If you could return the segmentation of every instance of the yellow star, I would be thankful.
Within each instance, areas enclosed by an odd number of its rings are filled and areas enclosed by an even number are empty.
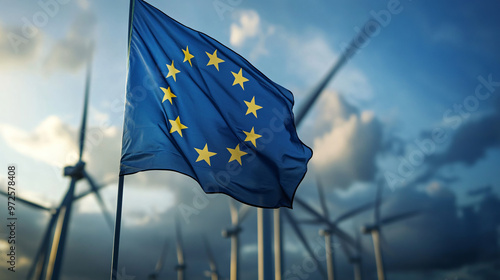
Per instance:
[[[166,77],[167,78],[171,76],[173,76],[175,82],[176,80],[176,74],[179,73],[180,73],[180,71],[174,67],[174,62],[173,60],[171,65],[168,65],[167,63],[167,67],[169,71]]]
[[[207,162],[209,166],[211,166],[210,161],[210,157],[211,157],[217,154],[217,153],[212,152],[208,151],[207,143],[204,148],[202,150],[195,148],[194,148],[198,153],[199,155],[196,161],[197,162],[203,160]]]
[[[225,61],[217,57],[217,50],[215,50],[213,54],[211,54],[207,52],[206,53],[210,59],[207,65],[207,66],[212,65],[214,65],[219,72],[219,66],[218,64],[223,62]]]
[[[190,55],[188,47],[187,45],[186,50],[182,49],[182,50],[184,54],[184,60],[183,62],[189,61],[190,66],[192,66],[191,59],[195,57],[191,54]]]
[[[172,98],[174,98],[177,96],[173,94],[169,86],[168,89],[166,89],[162,87],[160,87],[163,92],[164,92],[164,96],[162,102],[162,103],[167,100],[169,100],[172,105]]]
[[[252,112],[257,119],[257,110],[258,110],[264,107],[255,104],[255,96],[254,96],[251,101],[252,102],[244,101],[248,108],[246,114],[247,115]]]
[[[243,141],[248,141],[252,142],[252,143],[256,148],[256,139],[257,139],[263,136],[260,135],[255,133],[254,131],[254,127],[253,126],[250,132],[243,131],[246,135],[246,139]]]
[[[230,162],[236,160],[238,161],[240,165],[242,165],[241,158],[242,156],[248,154],[245,152],[241,151],[238,144],[235,149],[227,148],[227,150],[231,153],[231,157],[229,161]]]
[[[171,120],[169,120],[169,121],[171,125],[170,133],[176,132],[176,131],[181,135],[179,136],[183,137],[182,133],[182,129],[187,129],[188,127],[184,125],[180,122],[180,117],[178,116],[175,121]]]
[[[232,85],[234,86],[234,85],[238,84],[242,87],[243,91],[244,89],[243,83],[248,81],[248,79],[244,77],[243,77],[242,73],[242,69],[240,67],[240,71],[237,74],[231,71],[235,79]]]

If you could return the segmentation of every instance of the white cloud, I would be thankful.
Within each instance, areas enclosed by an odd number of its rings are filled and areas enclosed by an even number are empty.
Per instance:
[[[77,155],[76,132],[67,125],[62,122],[57,116],[51,116],[41,122],[37,128],[31,133],[22,130],[7,124],[0,124],[0,133],[3,137],[9,146],[15,149],[20,153],[35,159],[42,161],[51,165],[60,166],[74,162]]]
[[[289,55],[292,59],[288,61],[288,68],[290,72],[295,73],[295,75],[309,83],[316,83],[328,70],[333,62],[337,60],[338,54],[332,49],[324,36],[317,33],[311,33],[303,35],[297,35],[289,34],[285,35]]]
[[[230,35],[230,42],[233,46],[240,47],[244,44],[247,39],[252,38],[256,36],[260,30],[260,18],[257,12],[253,10],[245,10],[235,14],[239,22],[231,24]]]
[[[50,116],[44,120],[31,132],[27,132],[7,124],[0,124],[0,133],[10,147],[22,154],[32,158],[60,168],[68,165],[72,165],[76,163],[78,159],[78,143],[77,136],[80,129],[73,128],[66,124],[57,116]],[[117,127],[95,126],[88,126],[86,133],[85,150],[83,158],[87,163],[89,173],[100,183],[117,177],[121,142],[121,136]]]
[[[359,113],[352,107],[340,96],[336,94],[328,94],[327,97],[322,99],[322,106],[320,107],[321,117],[318,122],[319,125],[329,122],[330,126],[327,132],[318,137],[314,141],[314,155],[312,161],[313,165],[320,175],[321,179],[329,183],[326,185],[342,188],[348,188],[352,183],[372,180],[376,171],[376,156],[381,147],[381,141],[382,133],[380,124],[371,111],[366,111]]]

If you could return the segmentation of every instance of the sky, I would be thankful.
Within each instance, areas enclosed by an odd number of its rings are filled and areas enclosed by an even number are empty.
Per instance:
[[[384,182],[381,216],[387,217],[408,211],[421,210],[421,215],[383,227],[385,264],[389,279],[499,279],[500,205],[500,96],[500,40],[497,2],[443,1],[341,1],[151,0],[151,4],[185,25],[209,35],[239,53],[271,79],[295,93],[295,112],[337,60],[351,40],[371,17],[380,23],[354,56],[328,85],[298,130],[299,137],[315,152],[296,195],[320,211],[317,184],[323,185],[330,216],[336,217],[344,212],[375,200],[377,180]],[[5,8],[0,10],[0,166],[0,187],[6,192],[8,166],[15,165],[17,172],[17,196],[56,208],[68,188],[69,179],[62,176],[62,168],[78,161],[77,136],[81,120],[87,57],[92,57],[89,115],[86,146],[83,157],[87,170],[103,188],[101,192],[108,209],[115,212],[127,67],[128,1],[55,0],[25,1],[0,1]],[[203,272],[209,269],[203,243],[204,236],[211,242],[222,276],[229,277],[230,241],[221,237],[221,230],[230,226],[229,197],[220,194],[206,195],[191,178],[172,172],[151,171],[127,176],[125,182],[120,267],[121,273],[143,280],[152,272],[166,241],[168,251],[161,277],[168,279],[175,277],[175,217],[179,217],[186,254],[188,279],[206,279]],[[107,279],[111,260],[112,233],[100,211],[95,196],[89,195],[74,203],[63,269],[63,279]],[[0,231],[0,279],[25,279],[49,220],[49,215],[19,203],[17,207],[18,223],[17,272],[9,272],[5,259],[8,248],[6,227]],[[320,274],[289,225],[284,221],[284,279],[320,279]],[[241,244],[241,279],[257,279],[256,210],[252,209],[242,225]],[[364,279],[376,279],[372,241],[369,235],[359,235],[364,250],[362,255]],[[352,236],[359,234],[361,226],[374,222],[371,209],[339,225]],[[342,251],[338,240],[333,241],[337,272],[344,278],[352,277],[352,268]],[[317,234],[321,226],[300,224],[312,248],[324,255],[324,240]],[[299,219],[312,218],[303,208],[296,204],[290,213]],[[0,215],[4,223],[7,217],[7,198],[0,198]],[[88,189],[88,184],[81,180],[77,186],[78,194]],[[482,188],[483,192],[475,195],[470,192]]]

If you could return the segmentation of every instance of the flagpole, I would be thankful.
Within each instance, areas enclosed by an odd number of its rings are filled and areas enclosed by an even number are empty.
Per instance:
[[[119,177],[117,202],[116,217],[114,233],[113,250],[112,261],[111,280],[117,280],[118,268],[119,247],[120,239],[121,224],[122,212],[123,190],[124,180],[124,176],[120,175]]]
[[[124,175],[120,175],[118,185],[117,204],[115,224],[113,246],[112,260],[111,271],[111,280],[117,280],[118,270],[119,247],[120,241],[121,226],[122,212],[124,180]],[[127,73],[129,69],[129,62],[131,39],[132,31],[133,15],[135,0],[130,0],[129,11],[129,23],[128,34],[127,57]]]

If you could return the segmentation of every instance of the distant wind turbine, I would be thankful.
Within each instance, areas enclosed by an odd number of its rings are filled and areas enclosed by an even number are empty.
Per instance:
[[[157,280],[164,266],[168,250],[168,239],[166,239],[160,256],[155,266],[154,272],[150,274],[149,277],[150,280]]]
[[[222,236],[231,239],[231,251],[230,274],[230,280],[235,280],[239,279],[238,275],[239,271],[239,234],[241,233],[242,229],[240,225],[243,220],[248,216],[251,207],[245,204],[242,204],[239,210],[236,207],[235,203],[233,199],[229,199],[229,203],[232,227],[227,229],[222,230]]]
[[[216,261],[211,249],[210,244],[206,237],[204,237],[204,241],[206,253],[209,261],[209,265],[210,269],[209,271],[205,271],[205,276],[211,279],[212,280],[222,280],[222,279],[219,272]]]
[[[318,180],[317,184],[320,203],[322,211],[322,219],[315,218],[314,220],[303,221],[309,224],[315,224],[324,225],[327,227],[320,230],[319,234],[325,238],[326,257],[328,277],[328,280],[332,280],[336,279],[335,260],[335,254],[332,250],[332,244],[334,244],[335,233],[335,229],[338,229],[338,224],[343,221],[361,213],[368,210],[373,207],[373,203],[368,203],[355,208],[344,213],[338,216],[335,220],[331,220],[329,212],[327,205],[326,200],[324,189],[322,185]],[[348,254],[350,253],[345,251],[349,248],[343,247],[345,253]],[[350,245],[356,246],[356,241],[355,243]],[[301,201],[298,203],[303,206]],[[346,243],[342,240],[343,244]]]
[[[179,220],[176,216],[176,246],[177,262],[178,262],[175,268],[177,272],[177,279],[180,280],[184,280],[185,278],[185,274],[186,266],[184,256],[184,250],[183,246],[181,229]]]
[[[377,188],[375,205],[374,212],[374,223],[372,224],[363,226],[361,230],[363,234],[371,234],[374,247],[374,251],[376,263],[378,280],[384,280],[386,279],[383,260],[381,246],[382,241],[386,243],[381,231],[382,227],[399,221],[413,217],[417,215],[421,214],[421,211],[417,210],[394,215],[380,220],[380,207],[382,199],[383,183],[381,178],[377,183]]]
[[[45,211],[50,214],[51,217],[48,225],[43,235],[40,246],[38,249],[31,267],[29,271],[26,279],[30,280],[33,279],[37,279],[39,280],[44,279],[47,267],[47,263],[51,253],[49,250],[53,241],[52,241],[54,229],[57,221],[59,217],[60,210],[63,205],[62,202],[57,208],[45,206],[18,196],[16,196],[16,201],[26,205],[29,207]],[[91,190],[82,192],[82,193],[74,197],[73,201],[76,201],[94,192]],[[8,194],[0,190],[0,195],[8,196]],[[98,191],[103,187],[96,187]],[[107,184],[102,185],[106,186]]]
[[[354,273],[354,280],[362,280],[363,275],[362,270],[362,253],[363,251],[361,243],[361,239],[359,230],[354,229],[355,235],[355,241],[356,243],[354,248],[355,252],[355,253],[352,252],[350,247],[342,240],[340,240],[341,244],[341,247],[346,255],[348,259],[349,263],[353,265]]]

